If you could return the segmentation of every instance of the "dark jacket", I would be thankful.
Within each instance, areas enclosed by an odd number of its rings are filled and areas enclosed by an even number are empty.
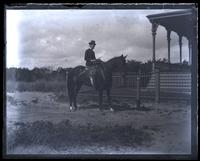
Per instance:
[[[85,57],[84,58],[86,62],[86,66],[91,66],[94,64],[90,61],[93,59],[96,59],[94,51],[91,49],[87,49],[85,52]]]

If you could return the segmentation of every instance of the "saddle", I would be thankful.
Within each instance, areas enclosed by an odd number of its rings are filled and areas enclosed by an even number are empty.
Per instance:
[[[105,80],[105,76],[103,67],[99,64],[102,62],[96,62],[98,63],[94,63],[96,64],[92,66],[86,66],[86,71],[88,71],[90,79],[90,81],[93,87],[94,86],[96,89],[95,84],[95,80],[94,82],[95,78],[94,80],[95,75],[99,70],[100,72],[100,73],[103,79],[103,82]]]
[[[97,86],[95,85],[96,83],[95,75],[98,73],[100,73],[103,79],[103,81],[105,81],[105,77],[103,65],[102,64],[101,65],[102,61],[97,59],[96,63],[95,61],[94,64],[91,66],[85,66],[85,69],[80,72],[78,77],[80,78],[81,76],[87,73],[88,73],[88,74],[90,81],[91,85],[95,88],[97,89]]]
[[[86,67],[86,71],[90,72],[89,73],[89,75],[94,76],[98,71],[99,70],[104,80],[105,80],[105,76],[103,68],[98,66],[89,66],[91,67]]]

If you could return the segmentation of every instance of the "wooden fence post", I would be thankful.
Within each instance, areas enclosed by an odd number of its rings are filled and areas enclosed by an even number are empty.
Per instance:
[[[160,74],[159,69],[155,69],[155,103],[159,103],[160,99]]]
[[[140,70],[137,76],[137,85],[136,98],[136,104],[137,108],[140,108],[140,83],[141,73]]]
[[[66,82],[68,79],[68,73],[70,72],[66,71]]]
[[[122,73],[120,73],[120,87],[123,87],[124,83],[124,81]]]
[[[69,71],[66,71],[66,97],[68,94],[68,87],[67,89],[68,77]]]
[[[121,74],[121,78],[122,82],[121,86],[124,87],[126,87],[126,75],[125,74]]]

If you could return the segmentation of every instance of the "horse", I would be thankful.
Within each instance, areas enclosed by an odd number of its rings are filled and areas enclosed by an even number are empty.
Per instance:
[[[108,102],[110,108],[110,112],[115,110],[111,107],[111,100],[110,93],[112,86],[112,74],[115,69],[118,68],[120,69],[120,72],[125,72],[126,59],[127,55],[126,56],[120,55],[122,56],[115,57],[105,62],[102,61],[101,66],[103,69],[104,77],[100,71],[100,66],[97,66],[97,69],[95,73],[94,81],[96,86],[96,90],[98,91],[99,99],[99,110],[102,111],[102,103],[103,91],[106,90]],[[77,105],[76,100],[78,93],[81,88],[82,85],[93,87],[90,77],[88,73],[87,67],[79,65],[71,69],[68,74],[67,83],[67,87],[69,100],[70,106],[70,110],[74,111],[77,110]]]

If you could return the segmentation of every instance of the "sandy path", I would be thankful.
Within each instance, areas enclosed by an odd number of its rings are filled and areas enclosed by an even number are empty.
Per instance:
[[[65,102],[59,102],[55,101],[55,96],[51,93],[29,92],[17,92],[15,93],[8,93],[7,97],[9,97],[7,104],[7,118],[8,132],[13,128],[15,122],[33,122],[39,120],[45,120],[57,123],[67,119],[69,120],[73,126],[85,126],[89,125],[97,127],[129,126],[132,128],[138,129],[146,131],[152,136],[153,140],[151,145],[139,147],[132,149],[121,148],[121,153],[157,153],[161,153],[167,154],[171,153],[182,154],[186,154],[190,153],[190,149],[191,145],[190,140],[191,136],[190,131],[190,117],[191,113],[190,106],[183,102],[176,103],[170,102],[160,103],[158,106],[148,102],[142,104],[147,107],[148,111],[141,110],[141,111],[134,109],[112,112],[105,110],[102,114],[97,108],[85,109],[81,109],[74,112],[70,112],[68,104]],[[66,154],[66,151],[62,152]],[[76,148],[76,153],[78,150]],[[67,152],[70,153],[70,150]],[[71,148],[71,152],[73,151]]]

